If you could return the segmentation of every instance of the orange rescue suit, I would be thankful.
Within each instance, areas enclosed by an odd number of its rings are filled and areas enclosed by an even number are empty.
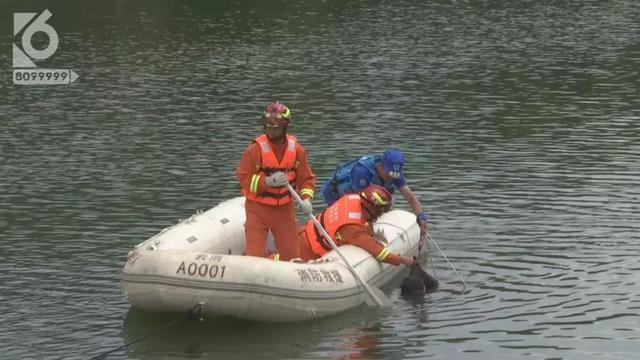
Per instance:
[[[282,205],[292,201],[293,198],[285,186],[276,188],[266,187],[260,192],[257,191],[260,178],[268,176],[278,171],[284,172],[292,186],[295,186],[296,172],[296,159],[297,141],[295,137],[287,134],[286,141],[286,147],[280,161],[278,160],[269,140],[266,135],[261,135],[253,140],[259,145],[261,154],[261,164],[256,168],[257,173],[252,176],[252,180],[248,189],[243,187],[242,192],[247,199],[269,205]]]
[[[246,216],[245,228],[246,244],[245,254],[253,256],[266,257],[266,247],[268,230],[272,231],[277,249],[282,260],[288,260],[299,257],[299,253],[296,230],[294,202],[286,187],[271,187],[266,184],[265,178],[276,171],[284,172],[292,186],[299,191],[302,198],[313,198],[315,187],[315,176],[309,167],[306,150],[300,145],[295,137],[287,134],[285,140],[281,143],[272,143],[266,135],[257,136],[243,154],[235,174],[240,184],[242,193],[246,198],[245,206]]]
[[[350,194],[342,197],[332,206],[325,210],[317,217],[320,223],[335,242],[340,240],[340,234],[337,232],[340,227],[347,224],[358,224],[362,226],[366,225],[366,218],[364,214],[364,209],[361,203],[359,194]],[[333,249],[326,239],[323,237],[316,227],[313,221],[309,221],[306,226],[305,230],[309,244],[313,252],[319,257]]]
[[[336,202],[317,217],[319,221],[338,246],[349,244],[357,246],[368,252],[379,261],[396,265],[401,264],[401,256],[391,252],[382,244],[372,236],[373,231],[370,225],[360,198],[358,194],[349,194],[343,196]],[[316,228],[313,221],[309,221],[298,233],[301,258],[306,261],[318,258],[333,249]]]

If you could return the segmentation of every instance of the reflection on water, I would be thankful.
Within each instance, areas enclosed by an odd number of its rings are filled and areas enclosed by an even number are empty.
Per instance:
[[[62,44],[46,67],[74,68],[82,77],[70,87],[20,87],[0,79],[0,235],[0,342],[6,358],[85,358],[144,336],[180,315],[143,314],[130,309],[120,290],[118,275],[128,249],[172,223],[238,194],[234,171],[242,149],[260,132],[259,113],[266,102],[279,98],[292,106],[295,118],[291,131],[307,148],[314,171],[323,180],[342,161],[395,146],[406,150],[408,182],[431,213],[431,233],[469,285],[465,290],[443,259],[432,250],[433,265],[442,289],[417,302],[400,297],[398,288],[389,289],[395,308],[387,314],[360,308],[326,320],[283,325],[259,324],[223,318],[180,323],[112,357],[117,358],[434,358],[479,359],[546,358],[630,359],[640,350],[637,325],[640,305],[638,290],[640,210],[640,109],[637,98],[640,75],[640,9],[634,0],[538,2],[355,1],[295,2],[291,1],[191,3],[167,1],[47,3]],[[39,11],[42,3],[28,1],[18,4],[2,3],[1,26],[11,29],[13,11]],[[6,34],[0,37],[6,45],[14,40]]]

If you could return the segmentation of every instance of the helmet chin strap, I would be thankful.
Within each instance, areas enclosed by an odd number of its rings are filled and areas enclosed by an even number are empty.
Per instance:
[[[368,215],[370,221],[373,222],[380,216],[378,214],[374,214],[371,209],[367,206],[364,206],[364,208]]]

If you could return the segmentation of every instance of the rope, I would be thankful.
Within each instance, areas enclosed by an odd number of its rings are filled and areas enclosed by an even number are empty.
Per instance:
[[[438,278],[436,271],[435,265],[434,263],[433,256],[431,251],[428,251],[427,254],[427,264],[429,264],[429,262],[434,275],[434,277]]]
[[[374,224],[379,225],[388,225],[396,228],[404,232],[407,239],[409,239],[409,235],[407,230],[395,224],[387,222],[377,222]]]
[[[463,278],[462,277],[457,271],[443,252],[440,248],[436,241],[431,237],[429,233],[427,233],[427,235],[428,239],[432,241],[432,242],[445,260],[450,266],[454,272],[458,277],[463,284],[463,292],[467,285]]]
[[[403,231],[407,239],[409,239],[409,235],[407,230],[395,224],[387,222],[376,222],[376,224],[382,224],[391,226]],[[428,242],[426,237],[421,237],[420,241],[419,239],[418,248],[418,252],[417,259],[419,260],[421,255],[422,245],[427,243]],[[430,255],[430,251],[427,251],[427,255]]]
[[[105,358],[106,356],[110,354],[128,347],[129,346],[142,341],[180,322],[181,321],[186,319],[190,321],[202,319],[201,314],[204,303],[198,303],[193,307],[187,310],[185,314],[178,318],[166,324],[146,335],[134,340],[127,343],[119,347],[100,354],[89,359],[92,360],[96,360]]]

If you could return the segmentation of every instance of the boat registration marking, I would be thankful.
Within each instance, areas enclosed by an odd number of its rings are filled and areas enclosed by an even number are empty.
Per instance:
[[[187,264],[184,260],[183,260],[176,271],[176,274],[180,274],[187,275],[203,277],[208,278],[218,278],[222,279],[225,273],[226,267],[225,265],[208,264],[208,263],[191,262]]]
[[[336,269],[321,269],[303,268],[294,269],[298,274],[300,282],[319,282],[340,283],[344,283],[340,272]]]

